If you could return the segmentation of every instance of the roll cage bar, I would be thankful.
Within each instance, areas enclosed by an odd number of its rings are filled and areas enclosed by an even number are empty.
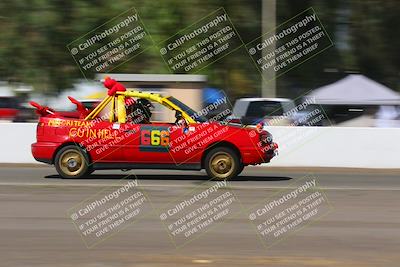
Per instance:
[[[115,112],[117,112],[118,123],[125,123],[127,115],[126,114],[126,110],[125,99],[131,97],[145,99],[158,103],[174,111],[178,111],[182,114],[182,118],[189,124],[191,123],[195,123],[195,120],[191,117],[183,110],[168,99],[168,97],[164,97],[159,94],[137,91],[130,89],[125,90],[127,91],[119,91],[115,93],[115,95],[105,97],[85,118],[85,120],[91,120],[95,119],[102,110],[111,102],[111,110],[110,123],[114,120],[115,116]],[[115,109],[115,102],[117,102],[117,109]]]

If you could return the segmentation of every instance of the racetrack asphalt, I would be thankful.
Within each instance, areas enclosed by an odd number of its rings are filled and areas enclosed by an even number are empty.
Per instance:
[[[400,266],[400,171],[332,169],[285,169],[261,167],[246,168],[241,176],[229,182],[229,188],[240,201],[242,211],[216,224],[199,237],[177,247],[158,216],[168,203],[175,203],[194,190],[216,184],[208,179],[203,172],[150,170],[138,170],[126,172],[114,171],[102,171],[83,179],[61,179],[52,167],[0,165],[0,266],[116,266],[120,267],[129,266]],[[137,181],[152,204],[152,211],[139,220],[92,247],[88,248],[67,212],[83,200],[107,189],[118,187],[124,177],[128,181]],[[278,242],[262,241],[248,217],[248,212],[255,205],[280,192],[297,188],[303,177],[315,177],[321,190],[329,201],[329,212],[298,230],[291,232]]]

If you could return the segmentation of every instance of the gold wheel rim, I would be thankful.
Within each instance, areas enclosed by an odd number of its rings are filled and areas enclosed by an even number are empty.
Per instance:
[[[62,171],[66,174],[70,176],[74,176],[77,175],[83,170],[84,166],[84,159],[83,155],[79,152],[73,149],[71,149],[63,152],[59,160],[59,165]]]
[[[210,161],[210,169],[212,173],[215,178],[224,179],[230,176],[233,172],[235,165],[234,161],[231,155],[225,152],[219,152],[215,154],[214,154]]]

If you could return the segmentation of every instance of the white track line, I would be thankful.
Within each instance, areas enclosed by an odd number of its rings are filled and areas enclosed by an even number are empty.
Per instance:
[[[0,186],[43,186],[66,187],[117,187],[122,185],[120,184],[99,184],[77,183],[0,183]],[[400,188],[386,187],[376,187],[378,188],[370,187],[319,187],[320,189],[325,190],[351,190],[374,191],[400,191]],[[277,186],[242,186],[244,185],[237,186],[230,184],[228,188],[237,189],[249,189],[253,190],[258,189],[294,189],[297,187],[289,186],[291,187]],[[180,185],[176,184],[140,184],[139,182],[139,187],[156,187],[173,188],[196,187],[201,186],[197,184],[184,184]]]

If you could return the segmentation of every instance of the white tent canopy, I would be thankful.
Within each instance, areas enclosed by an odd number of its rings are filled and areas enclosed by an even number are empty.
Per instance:
[[[336,82],[319,88],[314,90],[308,95],[305,97],[314,99],[317,104],[330,104],[337,105],[341,104],[348,105],[393,105],[400,104],[400,94],[381,84],[362,75],[356,75],[352,74]]]

